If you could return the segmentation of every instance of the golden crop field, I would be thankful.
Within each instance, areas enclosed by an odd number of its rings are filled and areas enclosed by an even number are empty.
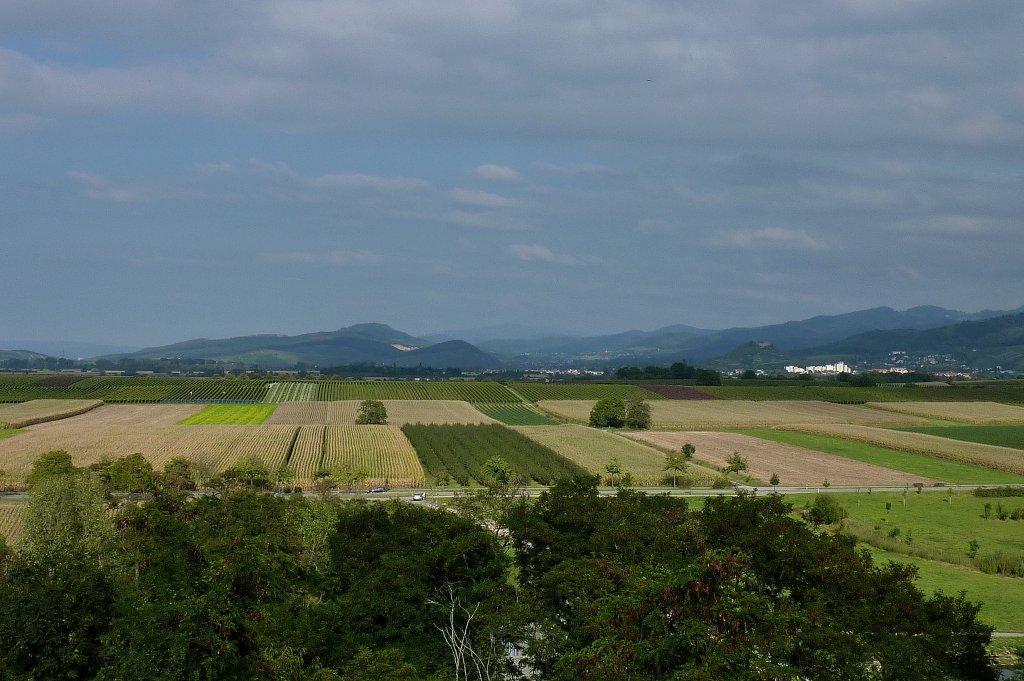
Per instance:
[[[1016,406],[994,402],[869,402],[867,406],[877,409],[906,414],[929,419],[937,419],[975,424],[1010,423],[1024,423],[1024,407]]]
[[[0,427],[21,428],[36,424],[57,420],[85,413],[103,405],[102,400],[77,400],[40,399],[11,405],[0,405]]]
[[[369,473],[366,484],[372,486],[385,484],[398,487],[422,487],[425,473],[413,447],[398,426],[362,425],[327,426],[324,441],[324,466],[329,469],[333,467],[348,467],[354,469],[363,469]]]
[[[852,440],[890,449],[926,455],[958,462],[978,465],[996,470],[1024,475],[1024,451],[1011,448],[957,440],[926,434],[847,424],[806,424],[784,428],[805,432]]]
[[[449,400],[384,400],[388,416],[388,425],[399,426],[412,423],[433,424],[473,424],[498,422],[479,411],[468,402]],[[327,402],[282,402],[273,415],[266,420],[266,424],[323,425],[354,425],[360,404],[358,400]]]
[[[324,446],[325,426],[301,426],[293,448],[289,464],[296,481],[311,481],[316,472],[322,468]]]
[[[156,427],[171,426],[202,411],[206,405],[194,404],[120,404],[114,405],[106,404],[81,415],[34,426],[33,430],[67,429],[73,431],[84,426],[91,428],[116,427]]]
[[[878,425],[914,425],[923,423],[922,419],[910,415],[887,412],[854,405],[845,405],[816,401],[676,400],[650,401],[654,430],[706,430],[769,427],[787,424],[822,423],[852,423]],[[590,412],[596,402],[592,400],[552,401],[537,403],[542,409],[558,416],[580,423],[588,423]]]
[[[13,437],[0,440],[0,467],[5,468],[14,480],[23,480],[30,470],[32,462],[41,454],[56,449],[68,450],[76,466],[88,466],[104,457],[117,458],[136,452],[142,453],[159,471],[170,458],[183,456],[205,462],[212,473],[221,472],[243,456],[248,455],[261,459],[272,470],[285,461],[296,431],[296,426],[243,426],[221,425],[167,426],[112,426],[80,420],[86,416],[69,420],[36,426]],[[79,421],[75,426],[51,427],[71,421]]]
[[[678,452],[687,441],[696,447],[695,458],[723,468],[728,458],[735,452],[746,458],[749,466],[748,475],[767,482],[773,473],[779,475],[781,485],[820,485],[827,479],[830,484],[849,485],[902,485],[918,483],[933,484],[934,480],[801,447],[766,440],[736,433],[710,432],[625,432],[628,437]]]
[[[619,436],[613,433],[573,424],[545,426],[516,426],[512,428],[590,471],[604,476],[604,467],[615,457],[624,471],[631,473],[636,484],[644,486],[660,485],[665,477],[664,466],[665,454],[657,449]],[[697,485],[708,484],[718,476],[718,472],[692,464],[689,468],[689,475]]]
[[[7,544],[11,546],[17,543],[20,539],[22,534],[28,506],[26,502],[6,501],[0,502],[0,534],[4,537]]]

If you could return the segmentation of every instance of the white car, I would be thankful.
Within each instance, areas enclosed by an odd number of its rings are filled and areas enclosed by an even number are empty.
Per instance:
[[[425,493],[421,492],[417,492],[412,495],[412,501],[416,502],[425,500]]]

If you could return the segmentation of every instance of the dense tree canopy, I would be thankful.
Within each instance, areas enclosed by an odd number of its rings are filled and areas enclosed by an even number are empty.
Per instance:
[[[892,565],[878,567],[846,537],[815,532],[780,497],[713,497],[697,512],[680,499],[622,490],[614,498],[598,497],[597,478],[564,478],[534,502],[510,496],[499,514],[468,515],[401,502],[342,502],[270,495],[244,485],[195,498],[180,490],[178,465],[165,475],[154,475],[148,502],[114,501],[100,472],[78,470],[46,476],[35,482],[25,538],[0,565],[0,678],[427,680],[520,678],[525,661],[540,679],[626,680],[746,678],[883,679],[993,679],[985,648],[991,629],[976,622],[977,607],[958,596],[924,596],[912,585],[913,569]]]

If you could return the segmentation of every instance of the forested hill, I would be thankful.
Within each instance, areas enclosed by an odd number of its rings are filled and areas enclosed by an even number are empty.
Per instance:
[[[253,335],[222,339],[197,339],[171,345],[148,348],[131,354],[111,356],[111,359],[129,358],[144,359],[176,357],[256,364],[264,368],[290,368],[299,364],[327,366],[363,363],[376,363],[400,366],[460,367],[464,369],[501,367],[501,361],[464,341],[452,341],[434,344],[381,324],[359,324],[334,331],[312,333],[293,336],[281,335]]]
[[[900,351],[915,355],[936,354],[952,354],[976,366],[991,366],[1000,365],[1007,369],[1024,370],[1024,314],[1019,313],[978,321],[971,321],[925,330],[908,329],[889,331],[876,331],[855,335],[842,341],[806,350],[802,353],[809,356],[816,355],[841,356],[853,361],[881,356],[894,351]]]

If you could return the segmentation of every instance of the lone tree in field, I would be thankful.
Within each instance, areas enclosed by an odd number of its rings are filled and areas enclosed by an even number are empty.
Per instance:
[[[685,473],[687,465],[692,459],[695,452],[695,446],[690,443],[685,443],[679,452],[675,452],[667,453],[663,470],[672,471],[673,487],[677,487],[677,476]]]
[[[723,469],[725,473],[729,473],[738,474],[747,471],[749,467],[747,459],[741,456],[738,451],[735,451],[726,461],[726,467]]]
[[[780,479],[777,473],[773,472],[771,477],[769,483],[774,487],[780,484]]]
[[[650,429],[652,420],[650,405],[644,399],[635,399],[630,401],[626,404],[625,415],[626,426],[633,429]]]
[[[382,401],[376,400],[365,400],[360,403],[359,413],[356,419],[356,424],[365,425],[363,424],[383,425],[387,425],[387,412],[385,406]]]
[[[625,424],[626,418],[626,406],[622,399],[610,397],[599,400],[592,409],[589,422],[592,427],[605,427],[620,428]]]

